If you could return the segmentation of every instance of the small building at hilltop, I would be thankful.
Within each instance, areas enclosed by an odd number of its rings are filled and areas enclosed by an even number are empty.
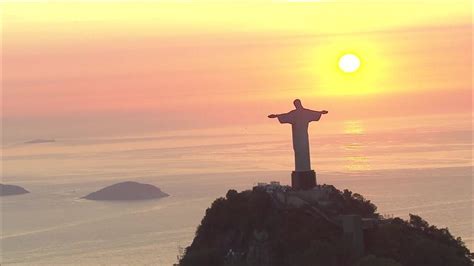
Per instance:
[[[261,189],[269,193],[278,192],[286,192],[292,190],[291,186],[283,185],[281,185],[279,181],[270,181],[270,183],[261,182],[257,183],[257,184],[256,188]]]

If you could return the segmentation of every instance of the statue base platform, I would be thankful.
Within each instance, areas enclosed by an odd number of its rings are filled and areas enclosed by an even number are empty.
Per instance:
[[[314,188],[316,185],[316,174],[314,170],[309,170],[311,171],[293,171],[291,177],[292,185],[293,189],[300,190],[308,190]]]

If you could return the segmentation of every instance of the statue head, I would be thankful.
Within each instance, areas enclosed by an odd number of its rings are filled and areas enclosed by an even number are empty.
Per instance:
[[[302,100],[296,99],[295,99],[293,103],[296,109],[302,109],[303,107],[301,101]]]

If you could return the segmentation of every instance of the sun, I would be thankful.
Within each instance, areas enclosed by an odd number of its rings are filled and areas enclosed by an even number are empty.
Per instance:
[[[360,60],[356,55],[352,54],[344,54],[339,60],[339,68],[343,71],[347,73],[351,73],[356,71],[360,66]]]
[[[388,60],[388,53],[385,52],[387,48],[381,44],[379,39],[353,37],[351,36],[334,36],[315,46],[308,47],[308,53],[302,53],[312,55],[307,57],[307,68],[304,69],[309,81],[309,85],[306,91],[309,95],[316,96],[332,96],[365,95],[382,93],[388,79],[391,78],[391,66],[395,63],[395,60]]]

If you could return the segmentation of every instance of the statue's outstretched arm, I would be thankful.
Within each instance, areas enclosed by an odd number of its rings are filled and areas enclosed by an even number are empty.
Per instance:
[[[267,117],[272,118],[277,118],[279,122],[283,124],[284,123],[292,123],[294,119],[294,111],[289,111],[291,112],[280,114],[272,114]]]
[[[319,114],[326,114],[329,112],[326,110],[319,111],[311,110],[310,110],[311,112]]]
[[[317,111],[313,110],[309,110],[309,111],[314,113],[317,114],[326,114],[329,112],[327,110]]]
[[[278,118],[278,117],[287,115],[289,113],[285,113],[281,114],[272,114],[268,115],[268,118]]]

